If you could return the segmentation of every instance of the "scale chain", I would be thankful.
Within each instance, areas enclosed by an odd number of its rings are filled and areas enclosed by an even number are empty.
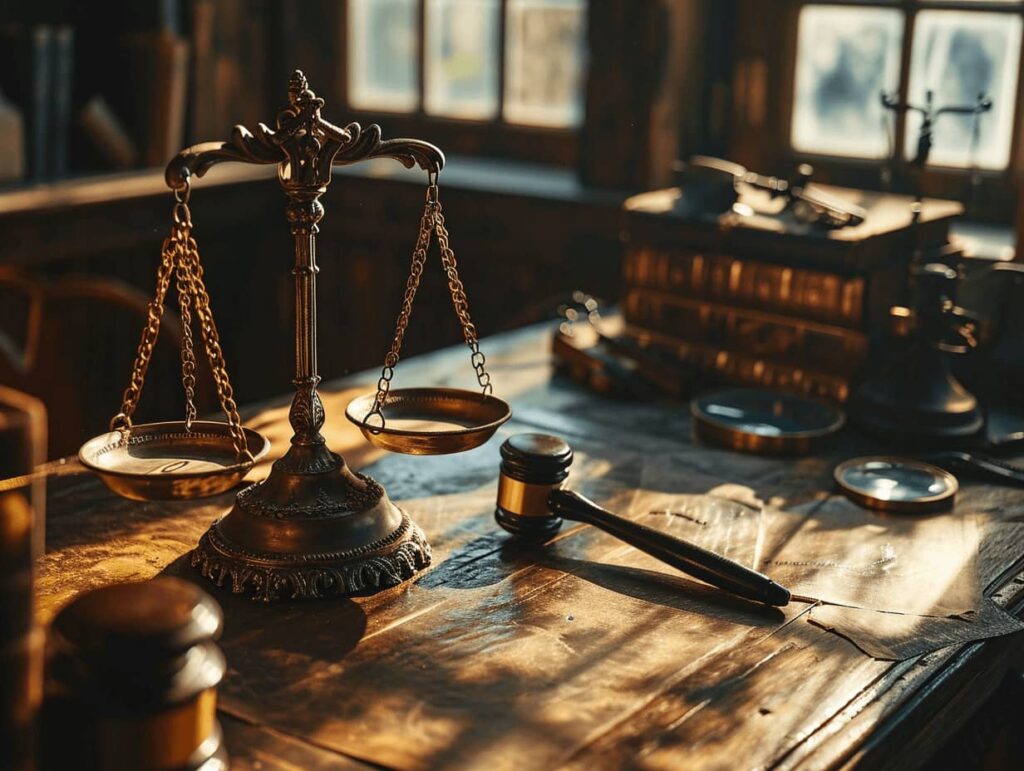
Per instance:
[[[122,404],[119,412],[111,421],[110,430],[131,429],[131,419],[138,404],[147,371],[159,333],[166,295],[174,268],[175,256],[174,232],[171,236],[165,239],[161,250],[162,257],[157,276],[155,295],[147,307],[147,323],[143,330],[130,378],[130,382],[123,395]]]
[[[486,358],[480,350],[475,327],[470,316],[467,297],[462,283],[458,276],[456,258],[449,244],[449,235],[445,226],[435,174],[431,176],[427,191],[427,200],[422,218],[401,308],[396,324],[395,334],[382,368],[373,405],[363,421],[371,431],[378,432],[384,428],[385,422],[382,411],[387,399],[412,309],[413,302],[420,283],[432,235],[436,234],[454,308],[462,328],[464,339],[471,352],[471,362],[483,395],[487,396],[493,392],[490,376],[485,369]],[[379,425],[369,427],[369,421],[375,417],[379,419]]]
[[[435,222],[438,243],[442,254],[442,261],[447,277],[454,308],[461,324],[465,341],[471,352],[471,363],[474,368],[482,392],[485,396],[491,394],[493,390],[489,373],[485,370],[486,356],[480,351],[475,327],[470,316],[468,301],[463,285],[458,275],[456,258],[449,244],[449,236],[439,201],[437,207]]]
[[[194,309],[213,376],[219,401],[227,419],[234,449],[240,462],[253,463],[254,459],[249,449],[231,386],[203,278],[203,272],[195,239],[191,235],[192,222],[188,205],[190,186],[188,178],[182,191],[176,190],[171,234],[164,240],[154,299],[148,305],[147,320],[134,362],[129,385],[124,394],[120,412],[111,421],[110,430],[131,430],[131,418],[138,405],[146,374],[159,333],[167,291],[173,277],[176,281],[183,332],[181,356],[182,364],[182,381],[186,399],[186,430],[190,432],[197,415],[195,403],[196,365],[192,319]]]
[[[368,422],[372,416],[377,416],[381,422],[380,428],[384,427],[384,419],[381,412],[390,389],[390,383],[394,373],[394,368],[398,363],[405,334],[412,311],[412,307],[421,279],[434,227],[434,210],[429,192],[427,202],[421,220],[420,227],[412,257],[409,275],[407,279],[401,310],[397,319],[394,337],[384,362],[373,406],[363,422]]]
[[[182,370],[182,382],[186,399],[186,430],[190,432],[197,415],[197,410],[195,405],[196,365],[193,342],[191,306],[194,289],[189,268],[184,259],[181,258],[182,245],[179,240],[176,251],[179,257],[176,269],[176,287],[178,295],[183,335],[181,352]]]
[[[210,300],[203,278],[203,272],[195,239],[188,233],[183,244],[183,252],[190,274],[190,280],[194,298],[196,314],[199,320],[201,333],[214,380],[219,401],[228,421],[235,451],[241,461],[251,463],[255,461],[249,450],[231,385],[210,304]]]

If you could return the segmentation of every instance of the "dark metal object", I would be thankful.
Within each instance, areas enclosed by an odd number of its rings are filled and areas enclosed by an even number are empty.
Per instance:
[[[174,189],[182,189],[186,173],[200,176],[217,162],[232,161],[278,165],[278,178],[288,198],[286,213],[295,239],[296,341],[296,391],[288,417],[294,432],[288,452],[275,463],[267,479],[240,492],[233,509],[205,534],[192,554],[192,564],[215,583],[264,601],[321,597],[386,588],[400,583],[430,563],[430,549],[420,529],[389,498],[377,482],[351,471],[340,456],[330,451],[319,431],[326,419],[318,388],[316,321],[316,234],[325,210],[319,200],[331,182],[331,165],[346,165],[377,157],[390,157],[410,168],[417,165],[435,177],[444,165],[444,154],[431,144],[415,139],[382,140],[379,126],[362,127],[356,122],[341,128],[320,117],[324,101],[314,94],[301,71],[296,70],[289,81],[288,104],[277,116],[276,131],[260,123],[254,133],[237,126],[230,141],[199,144],[183,151],[167,166],[166,181]]]
[[[939,452],[918,454],[917,457],[943,467],[952,466],[970,473],[986,477],[991,481],[1024,485],[1024,468],[972,451],[948,450]]]
[[[385,425],[381,428],[373,428],[365,423],[365,416],[374,406],[376,394],[367,394],[353,400],[346,408],[346,417],[359,427],[365,438],[374,445],[390,451],[416,455],[434,455],[460,452],[475,448],[488,440],[502,424],[511,417],[511,409],[507,403],[496,397],[455,388],[413,388],[390,391],[384,407]]]
[[[237,485],[247,474],[252,464],[239,464],[230,425],[222,422],[196,421],[187,429],[185,423],[180,421],[134,425],[126,441],[123,430],[112,431],[93,438],[83,445],[79,453],[81,463],[98,475],[111,490],[124,497],[137,500],[188,499],[216,495]],[[251,429],[242,428],[253,463],[265,456],[270,448],[269,440]],[[183,454],[182,441],[188,441],[188,452]]]
[[[679,570],[717,587],[746,598],[772,605],[784,606],[790,601],[790,593],[766,576],[691,543],[608,512],[580,494],[561,488],[573,459],[571,447],[558,437],[541,434],[520,434],[507,439],[501,448],[502,460],[495,519],[506,530],[516,536],[545,540],[558,532],[564,519],[590,524]]]
[[[907,458],[884,456],[873,456],[851,459],[839,464],[834,470],[834,478],[844,494],[856,502],[869,508],[898,512],[917,513],[951,508],[959,486],[956,477],[944,470],[928,463]]]
[[[53,624],[50,637],[43,733],[45,767],[89,769],[181,769],[189,771],[227,771],[227,758],[216,717],[216,689],[226,669],[224,656],[214,642],[222,629],[222,611],[210,596],[193,584],[168,576],[145,582],[115,584],[81,594],[60,611]]]
[[[843,427],[846,418],[842,410],[824,402],[805,397],[762,389],[735,388],[706,393],[692,400],[691,407],[696,434],[704,441],[731,449],[762,454],[805,454],[814,450]]]
[[[913,268],[914,294],[911,307],[894,306],[890,312],[891,330],[886,346],[869,366],[867,374],[853,395],[850,405],[851,418],[863,429],[882,438],[910,443],[963,441],[977,436],[985,425],[978,401],[952,374],[947,354],[964,354],[976,346],[975,320],[954,304],[957,274],[945,265],[933,263]]]
[[[920,170],[926,165],[932,148],[934,124],[942,114],[971,115],[977,120],[980,115],[991,110],[993,104],[992,99],[983,93],[979,94],[974,105],[953,105],[934,108],[934,95],[932,90],[927,90],[925,98],[925,102],[923,106],[900,101],[897,97],[883,91],[881,95],[882,107],[894,113],[917,112],[921,117],[922,121],[920,126],[916,153],[911,165]]]
[[[840,228],[861,224],[867,216],[863,208],[818,191],[808,190],[808,184],[813,174],[813,166],[800,163],[792,180],[766,176],[748,170],[743,166],[722,159],[704,156],[693,156],[687,162],[676,167],[677,181],[683,193],[682,204],[693,214],[721,214],[729,211],[739,199],[737,185],[743,184],[768,193],[772,198],[781,197],[785,202],[784,211],[790,212],[800,222],[826,228]]]

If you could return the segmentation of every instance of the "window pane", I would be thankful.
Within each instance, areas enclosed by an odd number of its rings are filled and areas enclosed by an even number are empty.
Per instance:
[[[416,0],[348,0],[348,39],[349,101],[352,106],[363,109],[382,109],[396,111],[412,111],[418,105],[418,4]]]
[[[800,14],[791,143],[797,151],[879,159],[890,153],[887,125],[880,98],[881,91],[895,91],[898,87],[904,14],[898,10],[887,8],[856,8],[817,5],[804,7]]]
[[[508,0],[506,28],[506,63],[504,117],[508,122],[559,127],[579,126],[582,116],[582,81],[584,50],[585,0]]]
[[[945,114],[937,118],[933,126],[933,148],[930,155],[930,164],[957,167],[1005,168],[1009,160],[1016,95],[1018,65],[1021,42],[1021,18],[1015,14],[928,10],[918,13],[915,25],[908,99],[914,104],[924,104],[927,90],[933,90],[934,107],[973,105],[981,92],[992,98],[994,107],[979,118],[977,147],[972,151],[975,119],[971,116]],[[906,154],[909,159],[916,154],[917,136],[921,123],[920,115],[910,114],[907,121]]]
[[[454,117],[481,119],[495,117],[498,107],[498,54],[499,0],[426,0],[426,57],[425,110],[430,113]]]

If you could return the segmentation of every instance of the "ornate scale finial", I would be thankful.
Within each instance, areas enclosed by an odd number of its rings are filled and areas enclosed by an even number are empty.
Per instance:
[[[290,101],[295,102],[303,92],[309,90],[308,82],[302,70],[296,69],[290,77],[288,87]]]
[[[310,88],[304,73],[300,70],[296,69],[290,77],[288,87],[288,95],[290,111],[286,108],[285,112],[301,112],[302,107],[311,106],[315,117],[319,120],[319,110],[324,106],[324,100],[317,97]]]

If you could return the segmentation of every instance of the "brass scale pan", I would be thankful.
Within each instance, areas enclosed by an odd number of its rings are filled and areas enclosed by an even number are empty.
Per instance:
[[[125,425],[90,439],[81,447],[78,458],[116,494],[135,500],[186,499],[220,494],[239,483],[256,462],[269,452],[270,442],[256,431],[242,427],[249,457],[240,457],[229,423],[209,421],[178,421],[131,425],[130,420]],[[511,415],[509,404],[490,394],[490,388],[474,333],[468,340],[483,393],[453,388],[418,388],[377,391],[357,398],[349,404],[345,414],[372,444],[392,452],[419,455],[447,454],[470,450],[486,442]],[[189,191],[187,175],[185,196],[176,191],[175,224],[191,223],[187,208]],[[435,173],[431,178],[427,205],[439,211]],[[445,267],[454,270],[454,257],[448,248],[442,219],[439,228],[444,234]],[[467,314],[462,325],[473,328]],[[158,290],[158,300],[162,310],[163,295]],[[394,367],[384,367],[392,375]],[[198,267],[198,252],[193,255]]]
[[[80,450],[79,459],[83,465],[95,472],[112,491],[124,497],[137,500],[188,499],[215,495],[231,488],[243,479],[254,463],[266,455],[270,448],[269,440],[248,428],[243,429],[253,462],[239,462],[228,424],[223,422],[195,421],[188,430],[184,421],[139,424],[128,431],[121,429],[102,434],[87,441]]]
[[[392,452],[419,455],[433,455],[454,453],[472,449],[486,442],[504,422],[511,418],[511,409],[507,403],[493,396],[457,388],[410,388],[391,391],[383,409],[385,425],[378,429],[365,420],[373,407],[376,394],[371,393],[358,397],[350,402],[346,410],[346,417],[359,427],[364,437],[374,445]]]

